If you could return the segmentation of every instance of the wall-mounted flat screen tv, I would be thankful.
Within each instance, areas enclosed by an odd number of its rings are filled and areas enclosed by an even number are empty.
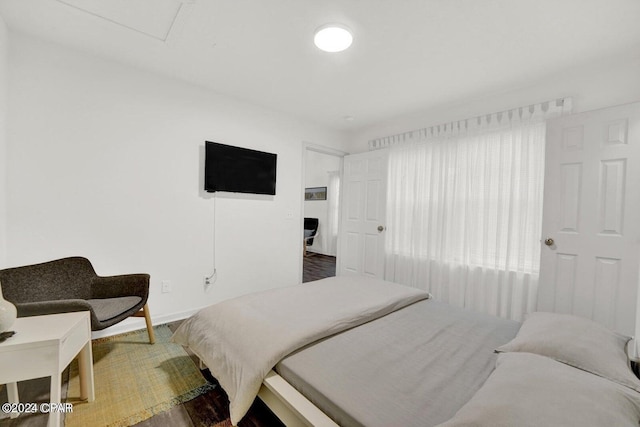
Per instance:
[[[207,141],[205,147],[205,192],[229,192],[276,195],[276,176],[277,154],[264,152]]]

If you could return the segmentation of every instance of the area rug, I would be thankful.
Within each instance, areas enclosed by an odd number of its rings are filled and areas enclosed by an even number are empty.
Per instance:
[[[106,338],[94,340],[92,345],[94,365],[95,402],[79,401],[80,392],[77,362],[73,362],[70,369],[68,390],[66,402],[73,404],[73,412],[65,415],[65,427],[83,427],[87,426],[120,427],[130,426],[196,397],[215,387],[207,383],[195,363],[182,347],[169,341],[173,332],[165,325],[154,327],[156,340],[154,345],[149,344],[146,330],[137,331]]]

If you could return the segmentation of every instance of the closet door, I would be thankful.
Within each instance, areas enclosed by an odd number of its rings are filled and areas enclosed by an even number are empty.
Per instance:
[[[574,314],[593,319],[621,333],[634,336],[640,252],[640,103],[626,105],[557,118],[548,122],[545,176],[544,211],[538,310]]]
[[[387,150],[377,150],[365,153],[345,156],[344,159],[341,219],[338,254],[338,274],[364,275],[383,279],[384,273],[384,246],[385,224],[387,168]]]

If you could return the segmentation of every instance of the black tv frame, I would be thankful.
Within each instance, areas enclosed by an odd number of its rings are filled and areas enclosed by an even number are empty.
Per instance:
[[[211,193],[216,192],[246,193],[272,195],[276,195],[277,158],[276,154],[209,141],[205,141],[205,159],[204,190]]]

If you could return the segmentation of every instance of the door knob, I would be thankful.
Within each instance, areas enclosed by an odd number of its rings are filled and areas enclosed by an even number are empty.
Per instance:
[[[554,245],[554,240],[551,238],[547,238],[548,239],[545,239],[544,243],[546,244],[544,245],[550,246]]]
[[[380,225],[377,227],[378,232],[379,231],[380,232],[384,231],[384,226]]]

